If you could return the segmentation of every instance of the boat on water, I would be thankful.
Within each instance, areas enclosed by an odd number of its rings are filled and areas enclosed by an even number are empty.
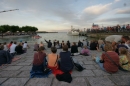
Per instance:
[[[43,38],[41,36],[37,35],[33,37],[36,39]]]
[[[68,31],[67,33],[68,35],[77,36],[79,35],[79,29],[74,29],[72,25],[71,27],[71,31]]]

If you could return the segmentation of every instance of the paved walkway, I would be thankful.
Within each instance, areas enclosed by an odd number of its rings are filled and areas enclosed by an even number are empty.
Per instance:
[[[65,82],[59,82],[52,74],[47,78],[34,78],[30,79],[29,77],[30,75],[29,71],[30,72],[32,65],[33,56],[34,52],[32,46],[28,51],[27,53],[22,55],[22,59],[19,60],[7,66],[5,66],[1,69],[0,70],[0,86],[130,86],[130,72],[126,72],[120,71],[115,74],[110,74],[105,72],[100,69],[98,65],[94,62],[90,56],[81,56],[81,55],[73,57],[76,59],[82,64],[83,64],[86,69],[84,71],[80,72],[79,72],[74,69],[74,71],[72,73],[73,80],[70,84]],[[96,51],[91,51],[91,54],[95,54],[99,55],[100,53]],[[50,53],[50,49],[46,50],[47,53]],[[58,50],[58,54],[60,51],[62,50]]]

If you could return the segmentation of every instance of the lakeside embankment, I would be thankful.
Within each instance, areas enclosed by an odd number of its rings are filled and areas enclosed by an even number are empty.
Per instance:
[[[17,35],[12,36],[8,35],[9,36],[2,36],[4,37],[0,36],[0,38],[17,38],[26,37],[30,37],[30,35],[23,35],[15,36]]]
[[[87,33],[87,36],[93,38],[103,38],[103,39],[108,36],[111,35],[121,35],[130,36],[130,33]]]
[[[103,71],[99,68],[98,64],[97,64],[92,60],[91,56],[81,56],[83,55],[74,56],[74,57],[79,63],[85,67],[85,70],[84,70],[80,72],[74,69],[72,72],[72,76],[73,80],[71,83],[61,82],[63,81],[58,81],[53,74],[49,75],[49,77],[47,78],[30,78],[30,71],[32,68],[33,54],[34,56],[35,51],[33,51],[33,44],[29,44],[30,46],[30,47],[27,51],[27,53],[21,55],[21,59],[8,65],[3,66],[0,70],[0,86],[41,86],[39,85],[46,86],[130,86],[129,79],[130,81],[130,72],[126,72],[119,70],[117,73],[113,74],[108,73]],[[90,54],[93,55],[93,54],[99,56],[101,52],[95,51],[90,51]],[[51,53],[51,49],[46,48],[45,52],[47,53]],[[58,49],[57,52],[58,55],[62,50],[63,49]],[[46,45],[45,47],[47,47]]]

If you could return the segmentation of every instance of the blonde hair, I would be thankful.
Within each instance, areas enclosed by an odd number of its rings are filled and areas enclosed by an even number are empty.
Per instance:
[[[119,49],[119,53],[122,55],[126,55],[126,56],[130,63],[130,56],[127,49],[123,47],[120,47]]]
[[[107,53],[107,51],[112,51],[113,49],[112,44],[108,43],[106,43],[104,47],[104,49]]]
[[[42,44],[43,44],[42,40],[41,43]]]
[[[128,50],[126,48],[122,47],[119,48],[119,53],[125,55],[129,54],[128,53]]]

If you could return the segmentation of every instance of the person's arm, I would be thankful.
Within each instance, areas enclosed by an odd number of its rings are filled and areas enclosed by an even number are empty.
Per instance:
[[[103,53],[100,58],[100,60],[102,60],[103,62],[105,54]]]
[[[49,42],[45,39],[44,39],[47,44]]]

